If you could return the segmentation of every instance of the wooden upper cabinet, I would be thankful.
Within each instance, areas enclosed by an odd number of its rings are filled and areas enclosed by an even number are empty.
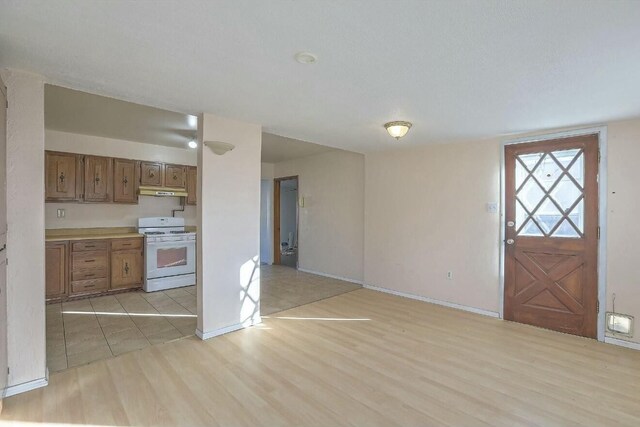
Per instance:
[[[75,154],[51,152],[47,151],[45,154],[45,200],[52,201],[71,201],[76,200],[80,197],[82,176],[81,171],[82,166],[80,160],[81,157]]]
[[[187,169],[185,166],[179,165],[165,164],[165,180],[164,187],[179,188],[183,189],[186,188]]]
[[[134,160],[114,159],[114,169],[113,192],[113,201],[117,203],[137,203],[138,199],[137,190],[138,185],[137,172],[138,168],[137,167],[138,162]]]
[[[107,202],[111,200],[111,184],[113,176],[112,167],[112,159],[107,157],[89,156],[84,156],[84,200],[94,202]]]
[[[60,298],[66,294],[67,272],[68,271],[67,264],[68,242],[51,242],[46,244],[46,253],[45,257],[46,265],[46,289],[45,293],[46,299]]]
[[[197,167],[187,167],[187,189],[188,195],[186,199],[186,204],[191,205],[197,205]]]
[[[145,186],[155,186],[159,187],[163,185],[163,176],[164,168],[162,163],[158,162],[148,162],[142,161],[140,164],[140,185]]]

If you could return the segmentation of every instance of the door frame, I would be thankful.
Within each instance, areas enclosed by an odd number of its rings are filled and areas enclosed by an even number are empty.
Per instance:
[[[505,256],[506,200],[506,188],[505,147],[508,145],[528,143],[594,134],[598,135],[598,145],[600,156],[598,168],[598,203],[600,238],[597,245],[598,257],[597,269],[598,271],[597,280],[599,311],[597,315],[597,341],[605,341],[605,316],[607,304],[606,295],[606,277],[607,255],[606,251],[607,231],[607,125],[596,126],[524,137],[503,141],[500,147],[500,168],[500,220],[499,245],[500,249],[499,264],[499,318],[504,319]]]
[[[298,196],[296,202],[296,237],[298,248],[296,260],[296,268],[298,270],[300,241],[299,236],[299,202],[300,186],[299,175],[275,178],[274,177],[273,194],[273,265],[281,265],[280,238],[280,206],[281,186],[281,182],[294,179],[296,180],[298,189]]]

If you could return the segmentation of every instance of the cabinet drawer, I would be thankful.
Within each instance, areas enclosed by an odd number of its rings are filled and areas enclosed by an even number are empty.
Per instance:
[[[115,239],[111,241],[111,247],[112,251],[127,250],[142,249],[143,243],[143,238],[134,238],[132,239]]]
[[[108,280],[105,278],[101,278],[99,279],[95,279],[75,281],[71,282],[71,293],[81,293],[98,292],[103,291],[108,289]]]
[[[93,268],[89,269],[74,269],[71,274],[72,276],[71,280],[73,281],[91,279],[96,279],[107,278],[107,268]]]
[[[72,252],[93,251],[98,251],[107,250],[107,240],[100,240],[98,241],[93,240],[89,241],[81,241],[72,243]]]
[[[72,271],[76,272],[74,271],[81,269],[107,269],[108,265],[108,256],[106,252],[84,252],[80,253],[72,253]]]

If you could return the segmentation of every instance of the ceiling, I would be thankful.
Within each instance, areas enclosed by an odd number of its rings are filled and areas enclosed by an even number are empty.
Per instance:
[[[52,130],[175,147],[188,149],[188,142],[196,138],[197,128],[197,116],[179,113],[70,89],[58,86],[45,85],[45,127]],[[333,148],[267,133],[262,133],[262,162],[275,163],[336,150]]]
[[[0,66],[29,70],[43,75],[53,83],[184,113],[206,112],[262,124],[266,132],[356,151],[385,149],[396,145],[381,126],[388,120],[411,120],[415,125],[402,141],[402,145],[453,141],[640,116],[640,1],[568,0],[505,1],[499,0],[334,0],[330,2],[311,0],[269,0],[202,1],[192,0],[87,2],[83,0],[0,1]],[[301,65],[292,58],[299,51],[311,51],[319,57],[315,65]]]

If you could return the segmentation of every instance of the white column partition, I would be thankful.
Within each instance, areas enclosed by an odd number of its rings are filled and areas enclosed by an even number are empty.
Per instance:
[[[198,196],[197,219],[198,258],[197,275],[198,318],[196,334],[202,339],[207,339],[260,322],[260,275],[259,270],[260,224],[261,133],[260,125],[222,118],[209,114],[199,116],[198,133]],[[233,149],[220,156],[207,146],[206,141],[220,142],[234,145]]]

